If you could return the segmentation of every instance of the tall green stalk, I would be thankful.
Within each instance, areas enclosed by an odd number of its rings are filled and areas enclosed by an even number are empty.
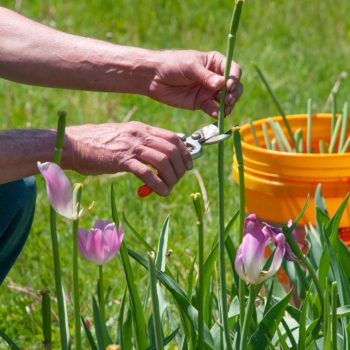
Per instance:
[[[198,263],[199,267],[198,278],[198,324],[198,338],[197,349],[204,349],[204,287],[205,289],[204,282],[204,234],[203,211],[203,207],[200,193],[195,193],[191,195],[195,209],[197,217],[198,239]]]
[[[223,326],[227,349],[231,350],[232,348],[228,319],[227,300],[226,279],[225,256],[225,239],[224,235],[225,231],[224,210],[225,209],[224,200],[224,180],[225,176],[224,169],[224,143],[220,142],[218,145],[218,190],[219,212],[219,228],[218,233],[220,264],[220,278],[221,300],[221,321]],[[241,12],[243,4],[243,0],[238,0],[235,4],[230,28],[230,32],[228,35],[228,45],[226,63],[224,75],[226,81],[228,80],[231,66],[236,38],[236,34],[238,29]],[[218,126],[220,134],[224,133],[225,102],[226,84],[221,91],[220,104],[220,110],[218,120]]]
[[[255,64],[253,64],[254,67],[269,93],[274,102],[276,107],[281,115],[289,136],[294,146],[296,152],[298,152],[296,140],[295,140],[291,127],[284,111],[274,92],[260,68]]]
[[[153,313],[152,312],[155,335],[156,350],[164,350],[163,341],[163,335],[161,321],[159,302],[157,290],[157,282],[155,266],[155,256],[154,252],[149,252],[149,275],[150,279],[151,297]]]
[[[75,346],[76,350],[81,350],[81,338],[80,315],[80,295],[79,291],[78,258],[78,238],[79,218],[76,214],[77,219],[73,220],[73,246],[72,250],[73,252],[72,256],[73,276],[73,290],[74,312],[75,340]],[[82,184],[76,184],[73,193],[73,207],[76,213],[78,214],[80,210],[80,206],[82,190]]]
[[[99,265],[98,268],[99,272],[98,285],[98,299],[100,311],[104,321],[106,321],[105,312],[104,290],[104,286],[103,269],[103,265]]]
[[[245,315],[242,329],[241,333],[240,344],[239,350],[243,350],[247,349],[247,338],[249,330],[250,323],[255,305],[255,301],[257,293],[257,287],[254,285],[250,285],[249,292],[249,298]]]
[[[243,238],[244,225],[245,215],[245,195],[244,172],[244,166],[242,150],[241,145],[241,135],[239,129],[234,129],[234,141],[235,153],[239,175],[239,183],[240,205],[240,209],[239,232],[239,242],[241,242]],[[242,330],[245,311],[245,302],[246,286],[244,281],[240,279],[239,282],[239,294],[240,316],[240,326]]]
[[[54,270],[55,284],[58,308],[59,316],[61,347],[64,350],[68,350],[69,346],[69,333],[67,316],[66,314],[61,275],[60,259],[59,248],[56,224],[56,213],[52,206],[50,206],[50,230],[51,234],[52,246],[54,265]],[[64,140],[65,128],[65,121],[66,113],[62,111],[58,112],[58,121],[56,139],[53,163],[60,164]]]
[[[42,319],[43,341],[43,346],[45,350],[51,350],[52,346],[51,339],[52,339],[51,320],[51,302],[50,297],[49,290],[43,290],[41,291],[42,303]]]

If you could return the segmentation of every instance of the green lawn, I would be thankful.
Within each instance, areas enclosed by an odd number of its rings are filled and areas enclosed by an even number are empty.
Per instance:
[[[314,110],[321,109],[335,80],[341,71],[350,71],[350,2],[346,0],[321,1],[247,0],[243,11],[235,58],[243,68],[244,94],[227,125],[245,120],[275,115],[276,111],[250,64],[255,61],[264,69],[288,113],[305,112],[307,98],[312,97]],[[36,20],[68,32],[110,40],[115,43],[156,49],[175,48],[225,51],[227,34],[233,3],[227,0],[156,0],[50,1],[33,0],[22,2],[20,12]],[[136,111],[132,119],[177,131],[189,132],[211,121],[202,112],[177,110],[139,96],[76,92],[25,86],[0,80],[0,129],[23,128],[53,128],[56,124],[56,111],[64,108],[68,113],[68,124],[89,122],[122,121],[127,113],[136,106]],[[95,206],[90,214],[83,217],[81,225],[90,227],[96,218],[110,219],[109,191],[111,182],[115,183],[118,195],[118,207],[151,245],[155,246],[161,226],[167,215],[171,215],[170,247],[173,251],[169,266],[178,270],[180,281],[186,277],[191,258],[196,255],[196,230],[190,193],[198,190],[196,178],[192,170],[183,179],[168,198],[158,198],[154,195],[144,200],[138,198],[136,194],[139,181],[129,174],[116,177],[98,177],[85,179],[75,174],[71,174],[72,181],[87,181],[82,200],[87,205],[94,200]],[[0,297],[0,328],[28,349],[38,349],[41,345],[41,319],[39,302],[29,294],[7,288],[10,281],[37,294],[42,287],[54,289],[47,201],[43,182],[38,176],[38,199],[34,224],[25,249],[1,288]],[[217,219],[216,178],[216,146],[205,150],[205,155],[194,163],[203,178],[209,196],[211,217],[206,220],[207,248],[216,234]],[[110,278],[112,290],[109,313],[111,317],[117,314],[119,301],[126,286],[119,259],[106,265],[106,273]],[[84,315],[91,318],[90,297],[96,281],[97,268],[91,263],[81,259],[81,285]],[[59,229],[64,281],[69,296],[71,291],[71,278],[70,263],[71,247],[70,224],[60,220]],[[231,147],[229,141],[226,156],[227,189],[226,193],[227,219],[237,206],[237,191],[231,179]],[[145,253],[129,230],[125,230],[125,238],[132,249]],[[339,98],[342,103],[350,93],[350,78],[342,85]],[[137,267],[136,274],[142,287],[146,279]],[[2,0],[0,4],[13,9],[15,1]],[[55,324],[55,339],[57,339],[57,324]],[[6,347],[0,340],[0,349]]]

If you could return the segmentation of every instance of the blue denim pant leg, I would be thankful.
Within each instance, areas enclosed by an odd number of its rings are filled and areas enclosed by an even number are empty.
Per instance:
[[[0,284],[2,283],[21,251],[27,239],[32,223],[34,215],[36,196],[36,186],[34,177],[27,178],[0,185]]]

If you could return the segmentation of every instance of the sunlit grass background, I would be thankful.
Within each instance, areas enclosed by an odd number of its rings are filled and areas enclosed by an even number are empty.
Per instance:
[[[332,86],[340,72],[350,70],[350,2],[346,0],[321,1],[247,0],[243,12],[235,57],[243,69],[244,96],[226,125],[277,114],[250,63],[254,61],[265,71],[288,113],[305,112],[307,98],[312,97],[314,110],[321,110]],[[228,0],[144,0],[44,1],[40,0],[20,1],[0,0],[0,4],[46,24],[71,33],[98,38],[120,44],[138,46],[155,49],[167,49],[172,48],[225,51],[227,34],[233,3]],[[68,111],[68,124],[121,122],[131,110],[136,110],[131,119],[176,131],[189,132],[210,122],[209,118],[201,112],[174,109],[141,96],[70,91],[31,87],[0,80],[0,128],[54,128],[56,124],[56,111],[61,108]],[[171,231],[169,247],[173,251],[168,264],[179,277],[181,283],[186,278],[191,258],[196,255],[196,230],[190,193],[199,190],[194,171],[187,173],[168,198],[159,198],[154,195],[144,200],[138,198],[135,191],[141,183],[130,174],[112,178],[106,177],[84,178],[75,174],[70,174],[73,181],[86,181],[83,200],[87,205],[94,200],[95,206],[91,213],[83,218],[81,224],[89,228],[96,218],[110,219],[109,191],[111,182],[116,184],[119,209],[152,246],[156,246],[158,234],[167,215],[171,215]],[[34,224],[27,243],[19,259],[0,289],[0,328],[29,350],[41,348],[41,331],[40,304],[29,292],[37,293],[43,288],[54,289],[47,202],[43,181],[38,177],[38,198]],[[207,249],[216,233],[217,215],[216,185],[216,146],[205,149],[205,155],[195,162],[195,167],[203,178],[208,194],[211,215],[206,222]],[[106,269],[112,290],[109,315],[114,317],[119,309],[118,302],[126,286],[119,259],[107,264]],[[82,314],[90,318],[91,293],[95,288],[97,269],[91,262],[81,259]],[[71,290],[71,276],[70,265],[71,247],[70,224],[60,220],[59,229],[64,281],[69,297]],[[231,145],[228,141],[226,156],[226,218],[237,208],[237,191],[231,179]],[[125,235],[128,245],[142,253],[146,253],[127,229]],[[350,93],[350,77],[341,87],[339,99],[345,101]],[[139,277],[140,289],[144,287],[147,276],[141,269],[135,267],[135,274]],[[27,293],[9,288],[9,284],[25,288]],[[56,341],[58,324],[54,324]],[[0,340],[0,349],[5,347]]]

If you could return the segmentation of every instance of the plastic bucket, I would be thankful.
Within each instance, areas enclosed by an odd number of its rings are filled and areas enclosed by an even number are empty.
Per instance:
[[[317,184],[322,183],[322,195],[326,200],[326,204],[330,217],[334,214],[344,198],[350,190],[350,153],[339,154],[299,153],[291,153],[266,150],[262,129],[262,123],[268,123],[268,119],[261,119],[253,123],[261,147],[256,147],[249,125],[241,126],[242,147],[244,162],[245,187],[246,191],[246,213],[254,213],[262,220],[278,224],[286,222],[290,219],[296,218],[303,207],[308,194],[310,195],[310,203],[300,223],[302,225],[310,223],[315,224],[314,196]],[[318,144],[321,139],[329,143],[331,126],[331,114],[314,114],[313,118],[312,137],[312,148],[318,152]],[[348,205],[341,221],[339,235],[347,245],[350,245],[350,206]],[[304,141],[306,137],[307,114],[301,115],[289,115],[288,119],[293,131],[301,127]],[[233,171],[234,180],[238,183],[238,174],[237,163],[234,156]],[[280,124],[287,136],[281,116],[271,118]],[[272,131],[268,127],[270,139],[274,138]]]

